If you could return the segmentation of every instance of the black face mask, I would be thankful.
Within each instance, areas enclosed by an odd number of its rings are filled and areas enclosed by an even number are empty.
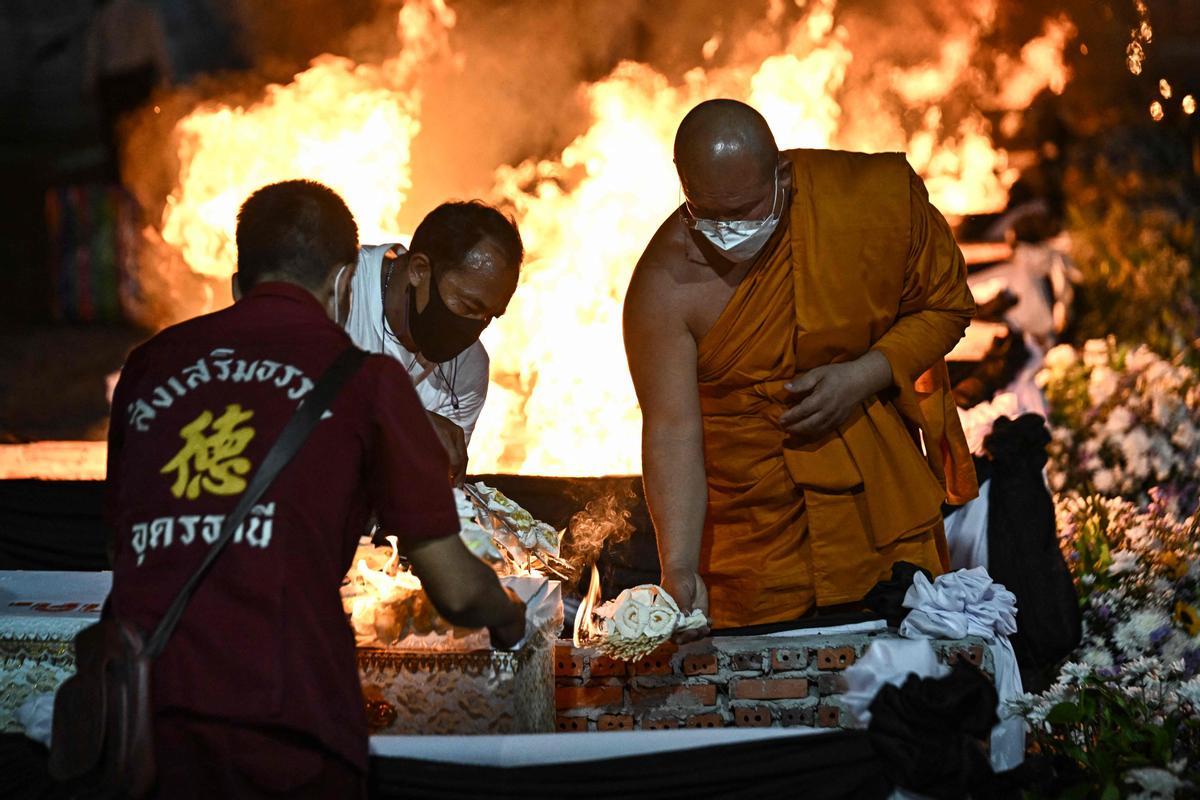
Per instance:
[[[488,322],[463,317],[451,312],[444,303],[439,293],[436,280],[431,272],[429,301],[424,311],[418,313],[415,287],[409,289],[409,331],[422,356],[432,363],[442,363],[453,359],[477,341]]]

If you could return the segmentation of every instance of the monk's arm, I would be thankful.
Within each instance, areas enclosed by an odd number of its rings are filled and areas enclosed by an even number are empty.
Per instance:
[[[699,607],[707,613],[707,597],[698,577],[701,539],[707,500],[707,493],[697,372],[697,348],[680,311],[673,307],[673,292],[665,273],[638,267],[630,286],[624,309],[625,343],[631,374],[643,416],[642,455],[647,504],[656,529],[664,585],[685,608]]]
[[[892,327],[874,344],[872,349],[883,354],[891,365],[893,383],[899,387],[909,385],[950,351],[962,336],[975,312],[975,303],[966,282],[967,271],[965,261],[946,220],[929,201],[927,192],[921,179],[910,170],[910,244],[899,313]]]

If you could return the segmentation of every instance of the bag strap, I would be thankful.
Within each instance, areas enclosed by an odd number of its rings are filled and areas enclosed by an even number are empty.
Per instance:
[[[344,384],[360,367],[367,353],[352,345],[339,355],[300,404],[270,449],[231,513],[226,517],[219,537],[207,553],[203,561],[177,595],[150,637],[144,652],[150,658],[156,657],[162,650],[175,629],[194,592],[212,565],[269,486],[300,449],[323,415],[328,409]]]

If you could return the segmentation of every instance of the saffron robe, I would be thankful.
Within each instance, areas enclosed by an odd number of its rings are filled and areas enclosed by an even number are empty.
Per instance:
[[[902,559],[924,567],[937,575],[949,567],[940,510],[943,501],[962,503],[978,494],[974,469],[952,397],[944,356],[960,338],[974,313],[964,260],[946,221],[929,202],[925,187],[900,154],[869,155],[836,151],[798,150],[783,154],[792,162],[793,186],[790,209],[713,326],[697,344],[708,497],[699,571],[709,589],[711,621],[718,628],[794,619],[812,608],[858,601]],[[785,433],[778,418],[796,400],[783,387],[799,373],[819,366],[854,360],[873,349],[883,352],[892,368],[894,387],[861,403],[836,431],[803,443]]]

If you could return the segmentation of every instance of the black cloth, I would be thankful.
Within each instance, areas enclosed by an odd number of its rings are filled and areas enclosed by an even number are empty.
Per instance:
[[[903,600],[918,573],[923,573],[927,579],[932,580],[932,575],[928,570],[905,561],[899,561],[893,565],[891,577],[887,580],[878,582],[863,599],[863,604],[877,616],[886,620],[889,627],[898,627],[911,610],[903,607]]]
[[[993,775],[984,747],[996,718],[997,693],[990,681],[975,668],[959,662],[948,676],[941,678],[921,678],[912,673],[901,686],[883,685],[870,705],[872,717],[867,731],[872,744],[885,762],[888,776],[896,785],[936,798],[962,798],[993,782]]]
[[[463,765],[408,759],[371,759],[370,796],[374,798],[554,798],[645,798],[649,799],[718,797],[729,798],[797,797],[815,800],[826,798],[881,798],[889,796],[893,784],[885,777],[885,765],[863,732],[838,732],[829,734],[743,743],[578,763],[510,768]]]
[[[1049,435],[1043,417],[1029,413],[1016,420],[1001,418],[983,444],[992,462],[988,520],[988,562],[990,576],[1016,595],[1018,612],[1016,633],[1010,637],[1027,692],[1045,689],[1058,663],[1077,648],[1081,639],[1081,614],[1074,583],[1058,545],[1053,503],[1043,477]]]
[[[102,514],[104,483],[99,481],[0,480],[0,570],[72,570],[95,571],[109,568],[106,550],[106,537]]]

